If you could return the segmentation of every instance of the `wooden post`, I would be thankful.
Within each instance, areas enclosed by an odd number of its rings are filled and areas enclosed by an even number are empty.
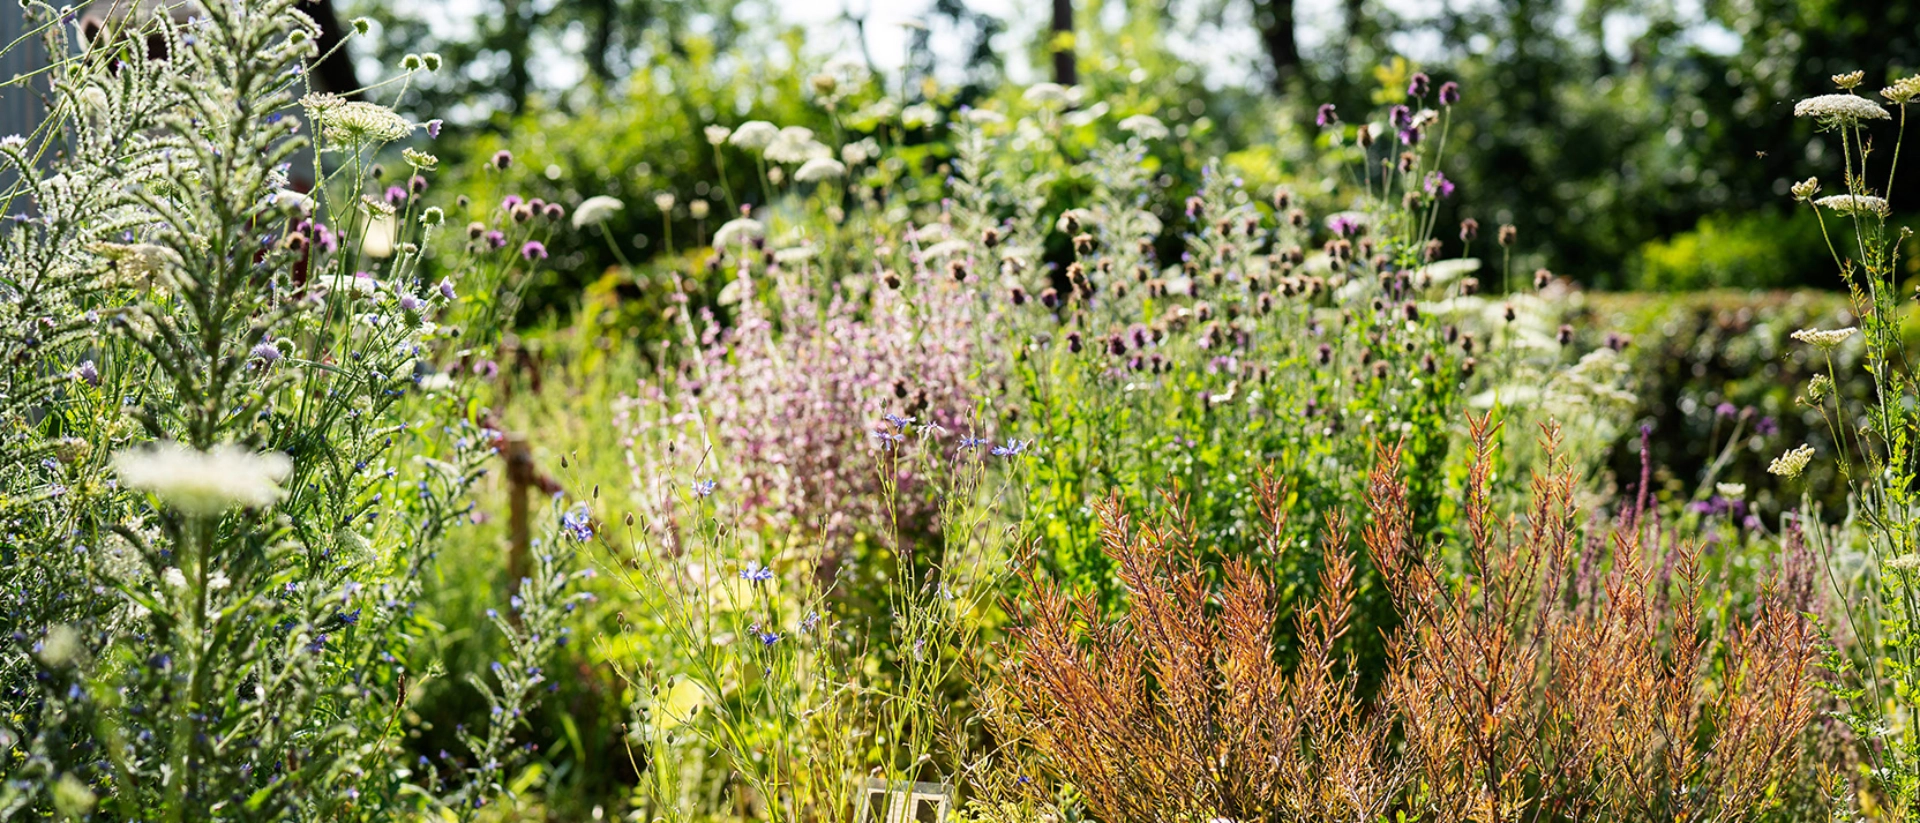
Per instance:
[[[521,580],[530,573],[531,538],[529,505],[531,488],[537,483],[528,440],[524,434],[507,433],[504,455],[507,465],[508,523],[509,551],[507,567],[509,578],[509,595],[517,593]]]
[[[1051,44],[1055,82],[1063,86],[1077,85],[1077,73],[1074,47],[1071,43],[1074,28],[1072,0],[1052,0]]]

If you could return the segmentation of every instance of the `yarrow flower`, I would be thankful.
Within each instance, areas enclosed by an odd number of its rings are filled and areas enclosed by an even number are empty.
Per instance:
[[[1796,103],[1794,112],[1796,117],[1813,117],[1827,127],[1852,125],[1861,121],[1890,119],[1889,113],[1880,105],[1866,98],[1851,94],[1827,94],[1804,99]]]
[[[599,195],[583,200],[573,213],[572,224],[575,229],[581,229],[588,225],[602,223],[624,208],[624,202],[611,196]]]
[[[750,561],[739,573],[739,577],[744,580],[755,583],[763,583],[774,579],[774,573],[771,569],[761,565],[756,561]]]
[[[254,452],[235,444],[223,444],[206,453],[177,442],[163,442],[148,448],[119,451],[112,457],[116,472],[127,487],[149,492],[166,504],[188,514],[208,516],[243,507],[257,508],[271,505],[285,495],[279,484],[289,476],[293,467],[287,455],[277,452]]]
[[[1824,349],[1833,349],[1848,339],[1857,331],[1857,327],[1847,327],[1834,330],[1806,329],[1799,330],[1791,334],[1792,339]]]
[[[1884,217],[1890,213],[1890,205],[1886,199],[1877,196],[1848,194],[1828,196],[1815,201],[1816,205],[1841,213],[1865,213]]]
[[[1810,445],[1803,445],[1786,452],[1771,462],[1768,468],[1768,473],[1787,478],[1794,478],[1802,474],[1815,452]]]

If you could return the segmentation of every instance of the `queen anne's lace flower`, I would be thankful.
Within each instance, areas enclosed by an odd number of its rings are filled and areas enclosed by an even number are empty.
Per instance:
[[[411,124],[387,107],[362,101],[340,101],[336,98],[332,100],[321,100],[318,106],[309,102],[309,108],[322,133],[329,141],[351,145],[387,143],[407,137],[414,130]],[[322,95],[309,95],[310,100]]]
[[[241,507],[266,507],[278,501],[285,493],[278,484],[291,474],[291,459],[279,452],[253,452],[237,445],[224,444],[206,453],[176,442],[164,442],[149,448],[117,452],[113,458],[114,468],[125,486],[151,493],[165,504],[191,515],[210,516]]]
[[[1059,84],[1048,82],[1042,82],[1030,86],[1022,95],[1026,102],[1039,106],[1058,106],[1071,102],[1072,95],[1068,88]]]
[[[815,139],[812,130],[803,127],[789,126],[780,130],[776,136],[765,148],[765,156],[770,161],[780,163],[803,163],[818,158],[831,157],[833,151]]]
[[[1849,338],[1857,331],[1857,327],[1848,327],[1834,330],[1806,329],[1799,330],[1791,334],[1792,339],[1824,349],[1830,349],[1839,345]]]
[[[1801,100],[1795,106],[1795,117],[1813,117],[1829,125],[1838,124],[1845,125],[1867,120],[1891,119],[1889,113],[1881,106],[1864,97],[1851,94],[1827,94]]]
[[[844,175],[846,171],[845,165],[840,162],[829,157],[816,157],[805,162],[794,174],[794,179],[798,182],[809,183],[838,178]]]
[[[766,121],[755,120],[744,123],[737,127],[727,139],[730,144],[743,149],[757,152],[765,150],[780,132],[779,128]],[[713,134],[709,132],[710,139]]]
[[[764,226],[759,221],[743,217],[727,222],[718,228],[712,238],[714,247],[722,249],[739,245],[764,234]]]
[[[590,225],[600,223],[612,217],[614,213],[624,208],[624,202],[611,196],[599,195],[583,200],[575,210],[572,220],[573,226],[577,229]]]
[[[1170,134],[1167,128],[1160,120],[1149,115],[1140,114],[1131,116],[1121,120],[1118,124],[1119,128],[1135,135],[1145,140],[1157,140],[1164,139]]]
[[[1798,477],[1810,462],[1814,452],[1811,446],[1803,445],[1786,452],[1771,462],[1768,468],[1769,473],[1786,478]]]
[[[1863,213],[1884,216],[1890,213],[1890,205],[1886,199],[1869,195],[1852,195],[1833,195],[1816,200],[1815,204],[1837,212],[1848,213]]]

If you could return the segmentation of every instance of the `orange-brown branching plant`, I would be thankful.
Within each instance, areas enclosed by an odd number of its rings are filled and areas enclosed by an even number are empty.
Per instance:
[[[1769,809],[1799,767],[1801,733],[1817,711],[1817,636],[1811,623],[1770,586],[1749,615],[1708,619],[1697,553],[1660,540],[1629,517],[1610,527],[1585,525],[1573,501],[1576,478],[1557,453],[1557,431],[1542,438],[1550,459],[1535,477],[1525,515],[1496,514],[1491,488],[1497,427],[1480,418],[1456,542],[1416,533],[1396,449],[1383,448],[1370,479],[1361,540],[1400,613],[1383,687],[1370,696],[1344,648],[1355,577],[1344,513],[1326,514],[1318,595],[1283,636],[1272,585],[1257,566],[1237,559],[1216,570],[1204,566],[1179,505],[1149,523],[1137,523],[1113,501],[1102,508],[1105,543],[1129,595],[1125,614],[1108,619],[1089,597],[1074,597],[1044,580],[1034,580],[1032,617],[1015,634],[1018,661],[1009,678],[1026,738],[1093,816],[1105,821],[1371,821],[1393,816],[1432,821],[1749,820]],[[1263,479],[1263,549],[1276,553],[1283,530],[1280,489]],[[1275,652],[1280,639],[1290,641],[1299,662],[1283,667]]]

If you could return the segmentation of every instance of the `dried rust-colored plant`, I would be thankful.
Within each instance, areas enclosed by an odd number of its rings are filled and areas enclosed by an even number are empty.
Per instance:
[[[1216,571],[1203,566],[1178,500],[1152,524],[1136,524],[1115,500],[1102,506],[1105,546],[1130,597],[1125,616],[1107,619],[1090,596],[1073,597],[1047,580],[1031,579],[1032,617],[1014,633],[1019,659],[1009,678],[1028,741],[1101,820],[1376,820],[1390,812],[1435,821],[1548,821],[1594,819],[1735,820],[1763,811],[1798,767],[1801,735],[1817,709],[1816,629],[1777,586],[1768,586],[1749,616],[1704,618],[1699,553],[1658,540],[1631,520],[1583,528],[1573,500],[1576,482],[1551,427],[1542,438],[1548,460],[1534,478],[1525,517],[1496,515],[1492,487],[1498,427],[1482,417],[1471,424],[1476,454],[1467,477],[1459,546],[1416,532],[1397,450],[1382,447],[1369,483],[1362,539],[1404,622],[1390,636],[1391,659],[1380,695],[1362,695],[1363,675],[1342,650],[1356,577],[1343,512],[1324,516],[1320,591],[1293,626],[1300,661],[1288,672],[1275,658],[1279,619],[1269,579],[1253,564],[1236,559]],[[1262,548],[1276,553],[1285,518],[1278,486],[1268,477],[1255,486],[1263,511]]]

